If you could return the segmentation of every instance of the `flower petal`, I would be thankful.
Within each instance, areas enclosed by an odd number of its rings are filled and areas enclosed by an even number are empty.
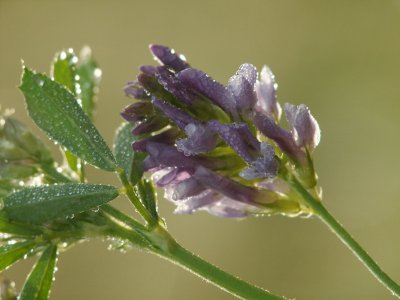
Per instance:
[[[187,125],[191,123],[195,124],[200,123],[188,114],[180,109],[173,106],[153,96],[152,101],[153,106],[159,109],[170,119],[181,129],[184,130]]]
[[[265,143],[261,143],[261,151],[262,157],[257,158],[256,160],[252,162],[249,168],[245,169],[240,172],[240,176],[245,179],[250,180],[258,178],[272,178],[276,176],[278,172],[278,163],[275,157],[275,152],[272,146]]]
[[[200,153],[208,152],[215,148],[217,141],[217,137],[213,131],[209,130],[208,127],[201,124],[189,123],[185,128],[185,132],[188,138],[179,140],[176,143],[178,150],[183,152],[186,155],[196,155]]]
[[[233,113],[235,109],[235,104],[230,94],[224,86],[213,79],[205,73],[199,70],[191,68],[182,71],[177,74],[178,79],[180,80],[190,88],[203,95],[209,99],[217,105],[228,113]]]
[[[297,145],[291,134],[283,128],[279,127],[272,118],[266,115],[256,112],[253,115],[253,121],[256,126],[264,135],[273,140],[278,144],[279,148],[291,158],[295,161],[302,163],[305,163],[307,159],[305,154]]]
[[[302,104],[296,106],[285,102],[285,112],[288,122],[291,127],[296,143],[299,147],[306,147],[310,151],[314,150],[319,143],[320,139],[320,131],[319,126],[315,118],[311,115],[310,111],[306,105]]]
[[[260,80],[256,80],[255,89],[257,96],[257,105],[263,112],[272,117],[278,120],[280,119],[282,110],[280,105],[277,101],[276,90],[277,92],[277,84],[275,80],[275,77],[271,70],[265,65],[264,65],[261,71],[260,76]]]
[[[169,48],[165,46],[152,44],[148,47],[156,59],[164,65],[178,72],[185,69],[190,67],[188,63],[186,62],[186,58],[182,55],[177,53],[174,49]]]
[[[136,99],[148,99],[150,98],[148,94],[146,92],[140,85],[137,81],[131,81],[133,82],[128,82],[126,86],[124,88],[125,95],[128,97]]]
[[[126,120],[130,122],[132,121],[136,121],[144,119],[144,117],[152,113],[153,109],[151,104],[152,103],[143,101],[139,101],[132,104],[124,108],[122,112],[120,113],[122,117]]]
[[[248,163],[252,162],[256,156],[252,153],[258,148],[254,149],[253,146],[258,142],[255,138],[251,139],[252,135],[250,132],[243,134],[244,131],[248,130],[247,125],[242,123],[243,124],[224,124],[214,120],[207,123],[209,128],[219,134],[220,137]]]
[[[180,81],[176,78],[175,74],[172,73],[167,70],[167,72],[158,73],[157,72],[156,77],[159,82],[164,88],[166,90],[171,93],[174,97],[180,100],[184,103],[189,105],[193,103],[197,98],[197,96],[192,90],[188,88]]]

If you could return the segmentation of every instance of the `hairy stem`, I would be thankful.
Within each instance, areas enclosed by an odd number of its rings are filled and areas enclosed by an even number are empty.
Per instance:
[[[172,251],[166,255],[161,255],[161,256],[174,263],[182,267],[197,276],[227,292],[241,299],[268,300],[282,300],[287,298],[275,295],[263,289],[248,283],[232,275],[205,261],[187,250],[178,244],[177,243]]]
[[[118,168],[117,171],[120,180],[124,187],[126,196],[127,196],[138,212],[144,219],[149,225],[153,225],[157,222],[151,215],[146,208],[140,201],[134,192],[134,191],[126,175],[124,170],[122,168]]]
[[[306,203],[320,219],[324,222],[367,268],[375,277],[380,282],[396,297],[400,299],[400,286],[383,271],[378,265],[358,243],[353,238],[333,216],[328,211],[321,203],[321,202],[316,199],[295,179],[290,182],[293,187],[303,198]]]
[[[220,269],[188,251],[177,243],[162,226],[158,225],[148,232],[149,240],[153,240],[157,243],[151,246],[144,243],[137,243],[139,237],[137,233],[124,227],[115,224],[112,231],[107,232],[115,237],[130,241],[143,249],[147,249],[148,251],[157,255],[183,268],[225,291],[241,299],[256,300],[285,300],[286,298],[275,295],[265,290],[250,284]],[[112,213],[118,220],[123,222],[128,221],[126,225],[130,225],[129,217],[121,216],[120,214],[116,214],[111,210],[107,209],[107,213]],[[166,247],[160,246],[160,244],[169,245]],[[152,232],[156,237],[151,238]]]

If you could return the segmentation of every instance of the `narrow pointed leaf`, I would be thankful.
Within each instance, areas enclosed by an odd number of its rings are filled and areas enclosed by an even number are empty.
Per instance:
[[[92,209],[104,204],[112,200],[118,196],[118,190],[114,187],[109,185],[93,184],[68,183],[61,184],[24,188],[10,195],[4,199],[4,210],[8,218],[12,220],[36,224],[40,224],[46,222],[59,218],[66,217]]]
[[[48,299],[56,267],[58,253],[56,245],[49,245],[45,250],[37,262],[34,266],[25,283],[23,287],[20,295],[18,300],[44,300]]]
[[[130,123],[123,123],[118,129],[116,135],[114,146],[114,152],[116,160],[119,166],[124,169],[128,177],[133,185],[137,184],[140,179],[142,178],[143,174],[142,162],[146,156],[146,154],[142,152],[134,152],[132,148],[132,143],[137,139],[131,132],[134,126]]]
[[[36,74],[24,66],[22,81],[20,89],[24,93],[27,105],[28,113],[37,125],[51,138],[66,148],[78,157],[99,168],[109,171],[114,171],[116,166],[114,158],[109,148],[95,127],[79,105],[75,97],[63,86],[42,74]]]
[[[0,247],[0,271],[4,270],[5,269],[9,266],[21,259],[31,251],[34,247],[36,243],[33,241],[23,241],[25,242],[21,242],[14,244],[10,244],[4,245]]]
[[[136,187],[137,192],[141,201],[143,204],[154,218],[154,219],[158,219],[157,205],[156,200],[156,192],[153,183],[148,180],[144,179],[140,181]]]

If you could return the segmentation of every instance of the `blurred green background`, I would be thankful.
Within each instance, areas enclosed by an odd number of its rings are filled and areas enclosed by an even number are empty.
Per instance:
[[[316,165],[324,191],[325,204],[394,279],[400,281],[400,226],[399,141],[400,111],[400,1],[301,1],[295,0],[273,1],[88,1],[0,0],[0,102],[2,107],[16,107],[16,116],[33,127],[24,110],[22,94],[17,90],[21,71],[21,58],[31,68],[48,72],[54,52],[70,46],[78,50],[84,45],[89,44],[103,71],[103,78],[96,117],[99,129],[111,144],[114,129],[122,122],[118,113],[130,101],[123,96],[122,88],[127,81],[135,78],[138,65],[153,62],[147,48],[149,42],[169,45],[184,53],[193,66],[203,69],[225,83],[241,63],[250,62],[260,67],[266,62],[275,73],[279,84],[280,102],[307,103],[322,127],[322,143],[315,153]],[[167,221],[169,230],[184,245],[206,259],[247,280],[277,293],[301,300],[338,299],[393,299],[390,295],[366,270],[321,222],[315,219],[290,219],[282,217],[254,218],[241,221],[219,219],[202,213],[190,216],[172,215],[173,206],[161,199],[160,210]],[[92,241],[80,245],[61,255],[55,284],[51,295],[51,299],[232,299],[228,295],[175,266],[156,257],[133,250],[125,254],[107,250],[107,242]],[[5,274],[20,287],[34,261],[29,260],[11,268]],[[114,176],[91,169],[89,176],[93,182],[117,183]],[[118,205],[125,206],[120,198]]]

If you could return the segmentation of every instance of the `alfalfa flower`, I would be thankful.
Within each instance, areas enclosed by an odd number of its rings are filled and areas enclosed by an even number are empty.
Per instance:
[[[296,215],[306,210],[285,181],[290,176],[294,176],[308,189],[315,189],[316,180],[311,153],[319,143],[320,135],[318,124],[305,105],[284,104],[284,110],[289,126],[288,130],[279,126],[282,110],[276,95],[277,86],[274,75],[268,67],[264,66],[259,74],[254,66],[250,64],[241,65],[235,75],[231,77],[226,85],[219,83],[202,71],[191,67],[183,56],[168,47],[157,45],[151,45],[150,50],[161,66],[141,66],[139,76],[125,87],[126,95],[137,100],[126,108],[121,114],[126,120],[136,123],[132,133],[139,138],[133,145],[133,150],[144,152],[148,154],[142,165],[144,170],[152,173],[154,182],[165,189],[165,197],[177,205],[176,213],[190,213],[200,210],[205,210],[214,215],[228,217],[243,217],[250,214],[279,214]]]

